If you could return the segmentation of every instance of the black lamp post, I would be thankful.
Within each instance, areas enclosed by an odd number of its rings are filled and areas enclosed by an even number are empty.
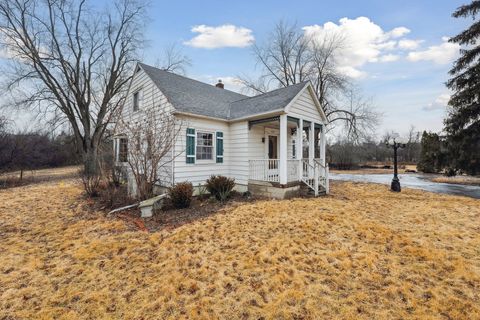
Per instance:
[[[398,177],[397,156],[397,152],[398,148],[403,148],[407,145],[405,144],[396,142],[394,138],[392,144],[390,144],[387,140],[385,143],[387,147],[392,147],[394,151],[394,176],[391,183],[391,190],[395,192],[399,192],[401,191],[401,187],[400,182]]]

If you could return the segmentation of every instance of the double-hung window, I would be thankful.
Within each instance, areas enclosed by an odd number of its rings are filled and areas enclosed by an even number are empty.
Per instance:
[[[140,107],[141,99],[141,91],[138,91],[133,94],[133,111],[138,111]]]
[[[213,133],[209,132],[197,132],[196,141],[196,159],[199,160],[213,160],[213,151],[214,147],[213,142]]]
[[[128,160],[128,140],[125,138],[120,138],[118,141],[119,150],[118,151],[118,156],[117,161],[120,162],[127,162]]]

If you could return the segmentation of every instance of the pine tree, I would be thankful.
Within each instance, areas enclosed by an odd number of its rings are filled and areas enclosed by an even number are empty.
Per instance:
[[[449,161],[451,166],[457,169],[473,175],[480,173],[480,40],[480,21],[476,19],[480,13],[480,1],[476,0],[467,5],[460,6],[453,14],[453,17],[457,18],[461,17],[465,18],[471,16],[473,19],[473,23],[470,27],[451,39],[450,42],[457,43],[464,47],[461,51],[461,56],[454,64],[450,71],[451,79],[447,82],[447,86],[454,92],[449,102],[449,113],[445,122],[445,130],[447,134],[447,145],[449,153]]]
[[[442,146],[442,142],[438,134],[424,131],[422,135],[421,142],[421,150],[420,159],[417,165],[418,170],[425,173],[437,173],[441,171],[445,164],[445,155]]]

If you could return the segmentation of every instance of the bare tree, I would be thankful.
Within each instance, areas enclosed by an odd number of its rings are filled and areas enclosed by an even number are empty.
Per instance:
[[[342,49],[344,40],[341,34],[333,33],[321,39],[306,36],[295,24],[290,24],[280,21],[275,27],[270,37],[263,46],[254,46],[254,54],[263,73],[256,81],[245,77],[240,77],[246,88],[256,93],[263,93],[273,87],[284,87],[305,81],[311,81],[315,90],[317,97],[322,105],[328,118],[331,123],[342,122],[347,128],[348,139],[356,140],[361,137],[361,131],[370,128],[377,122],[379,116],[373,109],[368,100],[364,99],[352,89],[352,85],[348,79],[339,69],[337,56],[340,49]],[[359,97],[358,101],[351,100]]]
[[[156,62],[155,61],[155,66],[163,70],[183,75],[186,74],[186,69],[192,65],[191,60],[188,56],[185,55],[182,51],[175,43],[165,48],[161,58],[158,58]]]
[[[79,146],[81,146],[86,174],[96,174],[98,169],[98,147],[113,115],[123,103],[137,53],[142,40],[142,31],[144,12],[144,5],[136,0],[118,0],[111,7],[101,11],[89,5],[88,0],[0,0],[0,35],[3,47],[10,57],[10,72],[7,87],[9,91],[15,90],[15,105],[28,106],[59,121],[65,121],[70,124]]]
[[[174,152],[174,147],[182,127],[181,121],[176,118],[169,110],[160,106],[156,106],[155,108],[142,111],[142,115],[138,118],[133,119],[129,118],[125,119],[121,118],[118,124],[117,131],[128,138],[128,153],[127,162],[130,170],[134,177],[137,188],[137,196],[141,199],[146,199],[152,196],[155,184],[164,182],[162,178],[171,166],[171,162],[179,155]]]
[[[409,162],[417,162],[419,158],[421,145],[420,144],[420,132],[416,130],[416,128],[412,125],[411,125],[407,134],[406,139],[406,146],[404,152],[404,159],[402,160]]]
[[[342,110],[335,110],[335,121],[342,121],[345,129],[347,139],[356,142],[360,140],[367,141],[370,134],[374,132],[379,121],[378,120],[379,114],[372,108],[373,104],[370,98],[365,98],[358,90],[352,87],[350,89],[346,90],[343,99],[343,106]],[[326,116],[329,117],[328,111]]]

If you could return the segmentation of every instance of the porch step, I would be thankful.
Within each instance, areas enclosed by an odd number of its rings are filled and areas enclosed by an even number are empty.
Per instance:
[[[315,193],[313,189],[308,186],[304,183],[302,183],[300,189],[300,193],[302,196],[309,197],[315,197]],[[326,190],[324,187],[320,186],[319,185],[318,196],[327,195]]]

